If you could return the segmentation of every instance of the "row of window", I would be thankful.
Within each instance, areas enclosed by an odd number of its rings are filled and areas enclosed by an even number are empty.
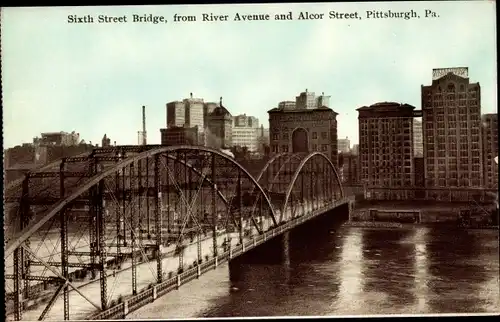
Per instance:
[[[444,179],[435,180],[431,179],[427,179],[426,182],[428,186],[432,186],[451,187],[458,187],[481,186],[481,180],[475,179],[470,180],[468,179],[463,179],[459,180],[453,179],[448,180]]]
[[[437,159],[432,158],[428,158],[427,157],[426,162],[429,166],[433,164],[436,159],[438,165],[439,164],[446,164],[446,160],[448,161],[448,164],[453,164],[457,163],[457,160],[460,160],[460,164],[468,164],[468,157],[460,157],[459,159],[455,158],[450,158],[446,159],[444,156],[440,158],[435,158]],[[476,157],[472,157],[474,158],[471,158],[471,164],[479,164],[480,162],[480,158]]]
[[[271,151],[274,153],[285,152],[290,152],[289,145],[281,145],[281,148],[279,145],[275,144],[274,143],[271,147]],[[314,151],[321,151],[323,152],[328,151],[328,144],[323,144],[319,145],[315,144],[312,144],[312,146],[311,150]]]

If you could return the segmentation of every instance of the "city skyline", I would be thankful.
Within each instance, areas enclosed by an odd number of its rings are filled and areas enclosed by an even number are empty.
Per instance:
[[[269,127],[267,111],[278,106],[279,101],[291,100],[305,90],[330,96],[330,106],[338,115],[338,138],[349,137],[351,144],[359,143],[356,108],[386,101],[410,104],[421,110],[421,86],[431,83],[432,69],[462,66],[468,67],[470,82],[480,82],[482,95],[481,114],[496,113],[496,57],[494,4],[489,2],[455,3],[411,3],[377,3],[380,10],[420,10],[428,8],[441,13],[439,20],[363,20],[354,22],[325,20],[313,22],[295,21],[241,23],[233,22],[209,24],[199,22],[165,26],[151,25],[66,25],[67,8],[9,8],[2,10],[2,59],[4,98],[4,144],[6,148],[30,141],[42,132],[63,131],[76,131],[88,142],[99,143],[105,133],[118,144],[137,144],[137,131],[141,129],[141,106],[146,105],[148,143],[160,143],[160,129],[165,127],[166,103],[189,97],[190,93],[209,102],[223,97],[223,105],[234,115],[245,114],[255,116],[264,127]],[[159,15],[215,13],[221,14],[294,11],[373,10],[371,3],[339,4],[226,5],[140,7],[71,8],[73,14],[124,14],[152,12]],[[492,30],[485,35],[477,38],[477,30]],[[465,12],[469,23],[464,23]]]

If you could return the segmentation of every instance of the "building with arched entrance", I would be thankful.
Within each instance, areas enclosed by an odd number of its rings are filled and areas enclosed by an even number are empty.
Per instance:
[[[268,111],[270,126],[270,140],[271,154],[275,154],[285,152],[312,152],[316,151],[321,152],[330,157],[333,164],[337,166],[338,162],[337,133],[337,123],[336,116],[339,114],[324,105],[317,108],[306,108],[288,107],[283,105]]]

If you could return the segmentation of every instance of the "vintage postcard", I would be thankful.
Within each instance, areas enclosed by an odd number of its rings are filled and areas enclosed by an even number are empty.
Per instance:
[[[495,1],[225,4],[195,5],[1,8],[1,46],[4,166],[4,257],[5,317],[6,321],[215,318],[461,314],[499,314],[498,147],[496,34]]]

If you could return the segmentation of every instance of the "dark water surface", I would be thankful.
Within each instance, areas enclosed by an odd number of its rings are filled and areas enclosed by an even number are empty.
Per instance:
[[[499,312],[500,303],[499,282],[498,230],[444,230],[440,228],[377,229],[348,227],[343,226],[334,231],[327,231],[311,235],[306,238],[291,238],[289,263],[269,265],[257,264],[245,264],[229,273],[228,264],[224,265],[175,291],[130,314],[127,318],[181,318],[204,317],[279,316],[324,316],[347,315]]]

